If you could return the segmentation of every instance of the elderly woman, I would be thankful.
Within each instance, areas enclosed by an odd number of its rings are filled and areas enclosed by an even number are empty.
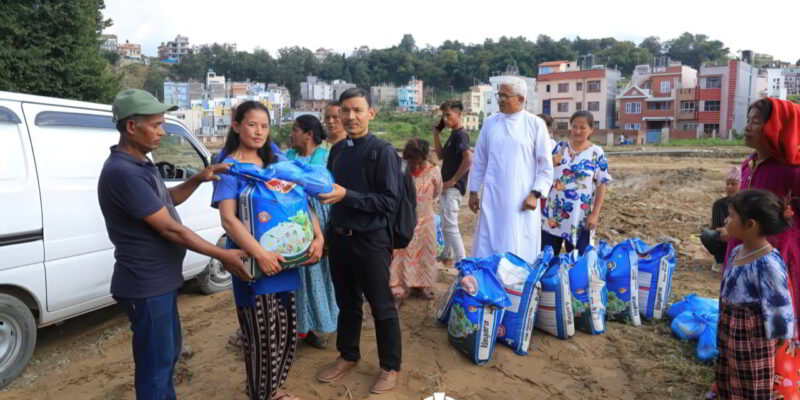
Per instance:
[[[296,293],[297,321],[297,331],[299,336],[304,338],[305,343],[320,349],[325,348],[328,343],[319,333],[330,333],[335,331],[339,311],[335,298],[335,294],[327,256],[312,265],[300,269],[300,287]],[[311,115],[302,115],[295,120],[290,136],[291,149],[287,151],[286,157],[291,160],[299,160],[312,165],[327,166],[329,151],[321,146],[326,137],[321,122],[315,117]],[[311,205],[315,211],[323,228],[327,224],[331,206],[326,204],[322,204],[315,198],[311,198]]]
[[[724,263],[727,246],[727,237],[725,241],[720,237],[725,228],[729,205],[732,198],[739,190],[740,185],[741,173],[738,167],[732,167],[728,173],[725,182],[725,196],[716,200],[712,206],[710,229],[704,229],[700,236],[701,242],[708,252],[712,254],[714,258],[714,262],[711,267],[712,271],[719,272],[721,267]]]
[[[790,215],[800,209],[800,137],[800,105],[772,98],[766,98],[755,102],[750,107],[748,113],[748,122],[744,137],[745,145],[756,150],[741,163],[741,180],[740,189],[762,189],[770,191],[779,197],[793,199],[784,212]],[[791,227],[782,233],[769,238],[770,244],[779,251],[788,269],[790,279],[793,285],[792,294],[795,300],[795,315],[800,311],[800,219],[795,217]],[[730,255],[732,249],[742,242],[729,238],[727,247],[726,260]],[[723,231],[722,236],[726,239],[728,234]]]

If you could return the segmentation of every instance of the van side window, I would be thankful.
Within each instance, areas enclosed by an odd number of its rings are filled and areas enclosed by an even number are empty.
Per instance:
[[[4,181],[13,181],[23,179],[27,176],[27,166],[24,156],[22,137],[21,120],[14,112],[5,107],[0,107],[0,184]]]
[[[194,146],[190,139],[190,135],[186,129],[177,124],[168,122],[164,124],[164,129],[167,135],[161,139],[160,147],[151,153],[153,160],[159,168],[159,172],[164,180],[183,180],[188,178],[203,169],[206,165],[204,158],[201,154]]]
[[[97,115],[66,112],[44,111],[37,114],[35,121],[35,126],[46,127],[74,127],[93,128],[108,129],[116,133],[116,127],[112,120],[111,116]]]

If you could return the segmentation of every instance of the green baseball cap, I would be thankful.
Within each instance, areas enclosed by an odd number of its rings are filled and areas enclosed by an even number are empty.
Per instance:
[[[120,120],[127,118],[133,115],[151,115],[164,113],[168,111],[175,111],[179,107],[175,105],[166,105],[158,101],[153,95],[146,91],[138,89],[126,89],[117,94],[112,106],[113,120],[115,123]]]

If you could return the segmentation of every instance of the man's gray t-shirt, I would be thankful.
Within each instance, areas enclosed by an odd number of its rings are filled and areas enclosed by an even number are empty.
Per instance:
[[[165,207],[176,221],[181,222],[170,195],[154,164],[148,160],[139,160],[113,146],[109,157],[104,164],[98,183],[98,199],[105,221],[109,237],[115,248],[115,262],[111,285],[111,292],[114,296],[128,298],[141,298],[161,295],[176,289],[183,285],[182,266],[186,251],[185,247],[172,242],[163,237],[145,222],[144,218]]]

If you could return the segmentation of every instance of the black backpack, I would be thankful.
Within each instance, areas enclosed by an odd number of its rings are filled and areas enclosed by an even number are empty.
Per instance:
[[[410,169],[406,161],[401,158],[391,144],[382,140],[375,138],[375,143],[367,152],[367,163],[370,165],[372,180],[365,178],[370,187],[375,187],[374,183],[379,179],[376,174],[374,166],[377,160],[379,150],[386,146],[390,147],[392,154],[397,158],[400,165],[400,194],[398,200],[398,206],[392,215],[389,216],[390,238],[393,249],[403,249],[408,246],[413,237],[417,223],[416,204],[416,187],[412,177]]]

